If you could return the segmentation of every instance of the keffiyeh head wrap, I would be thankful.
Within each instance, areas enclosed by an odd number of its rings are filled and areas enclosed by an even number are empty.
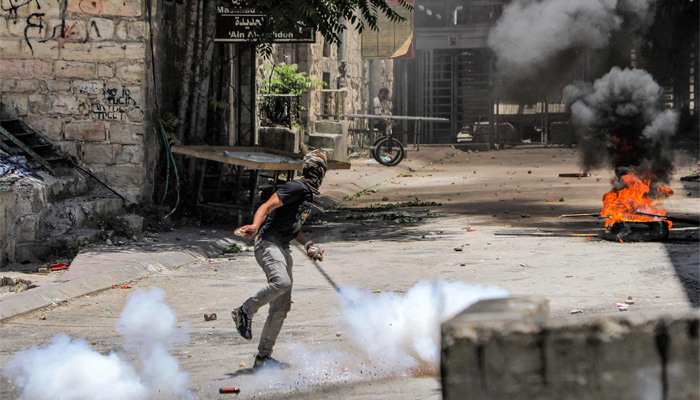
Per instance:
[[[302,178],[312,192],[314,194],[318,195],[320,186],[327,170],[327,160],[325,155],[321,151],[317,149],[306,154],[303,160]]]

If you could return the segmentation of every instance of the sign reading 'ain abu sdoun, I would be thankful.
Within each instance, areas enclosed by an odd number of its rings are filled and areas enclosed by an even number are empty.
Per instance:
[[[258,13],[254,8],[249,6],[244,0],[229,0],[230,4],[217,6],[217,19],[215,39],[216,42],[237,42],[256,41],[259,35],[257,30],[263,23],[268,16]],[[289,32],[274,32],[274,42],[315,42],[315,31],[310,28],[299,26],[295,31]]]

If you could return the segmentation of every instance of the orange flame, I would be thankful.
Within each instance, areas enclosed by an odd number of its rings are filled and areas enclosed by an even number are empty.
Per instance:
[[[634,172],[630,172],[619,178],[625,186],[621,189],[614,189],[603,196],[603,201],[604,205],[601,214],[605,219],[606,227],[610,226],[615,223],[623,221],[646,222],[663,220],[661,218],[638,214],[640,212],[658,215],[666,215],[666,209],[660,205],[663,199],[673,194],[673,190],[664,186],[660,186],[656,191],[656,197],[649,197],[651,179],[641,179],[636,176]],[[669,228],[673,225],[668,220]]]

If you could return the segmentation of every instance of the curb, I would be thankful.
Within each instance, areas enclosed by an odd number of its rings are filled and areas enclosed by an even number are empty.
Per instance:
[[[144,260],[131,262],[110,270],[65,281],[58,280],[40,287],[19,293],[0,301],[0,321],[31,312],[49,306],[54,306],[72,299],[100,291],[112,288],[113,285],[118,285],[143,278],[155,272],[188,264],[209,257],[221,254],[223,250],[234,241],[228,238],[222,238],[211,241],[188,245],[186,251],[168,251],[156,252],[150,251],[135,252],[136,256],[141,255]],[[73,265],[87,258],[108,260],[116,253],[123,252],[122,248],[117,248],[111,251],[97,251],[93,249],[80,253],[73,261]]]

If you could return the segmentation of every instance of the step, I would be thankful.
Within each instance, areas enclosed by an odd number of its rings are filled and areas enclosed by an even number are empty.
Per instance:
[[[97,218],[106,216],[119,214],[123,209],[123,200],[117,197],[107,198],[93,198],[79,197],[70,199],[51,205],[49,212],[44,216],[41,232],[38,234],[43,237],[50,237],[65,234],[75,229],[82,227],[88,222],[94,222]]]
[[[58,167],[54,169],[54,177],[47,174],[43,175],[45,179],[47,197],[47,201],[52,203],[79,196],[84,195],[90,191],[90,178],[73,168],[65,167],[66,168]]]
[[[333,121],[321,120],[314,123],[315,133],[323,133],[343,135],[347,131],[346,127],[347,123],[337,121]]]
[[[309,135],[308,145],[309,149],[324,149],[330,154],[326,154],[328,158],[338,161],[347,161],[347,140],[343,135],[337,134],[323,134],[317,133]]]
[[[70,257],[75,256],[79,249],[89,244],[101,240],[103,232],[98,229],[79,229],[59,237],[55,237],[42,241],[20,243],[15,246],[13,262],[22,263],[36,263],[50,261],[55,258]]]
[[[338,141],[342,140],[342,135],[338,134],[320,133],[317,133],[309,135],[308,147],[312,149],[321,148],[325,148],[334,149]]]

